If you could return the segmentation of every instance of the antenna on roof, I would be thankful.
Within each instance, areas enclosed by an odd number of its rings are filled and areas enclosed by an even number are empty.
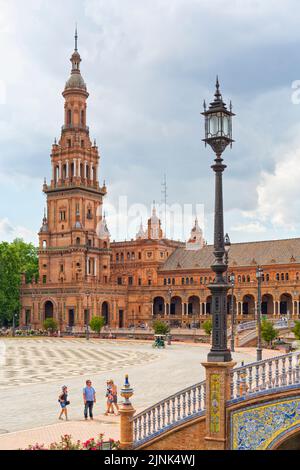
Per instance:
[[[167,189],[168,191],[166,174],[164,174],[164,178],[162,184],[162,192],[161,190],[162,196],[162,203],[164,206],[164,218],[165,234],[165,238],[167,238],[167,200],[168,196]]]

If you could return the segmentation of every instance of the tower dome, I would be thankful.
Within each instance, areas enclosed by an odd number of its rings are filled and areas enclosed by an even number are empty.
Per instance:
[[[75,49],[70,60],[72,64],[71,76],[70,77],[66,83],[64,93],[71,90],[81,90],[87,93],[87,87],[83,78],[82,77],[80,70],[81,57],[78,51],[78,36],[77,29],[76,27],[75,38]]]

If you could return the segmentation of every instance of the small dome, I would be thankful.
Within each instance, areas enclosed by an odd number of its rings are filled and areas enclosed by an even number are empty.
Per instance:
[[[80,73],[75,73],[73,74],[72,74],[66,84],[65,89],[79,88],[84,90],[85,92],[87,89],[86,85]]]

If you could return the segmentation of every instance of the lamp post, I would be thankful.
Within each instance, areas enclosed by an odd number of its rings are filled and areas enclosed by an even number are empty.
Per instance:
[[[230,351],[227,347],[227,292],[229,288],[228,280],[224,276],[227,270],[227,267],[224,261],[225,250],[224,229],[223,199],[222,178],[222,174],[226,167],[223,163],[222,154],[228,145],[232,146],[232,118],[233,116],[231,103],[228,111],[220,92],[219,82],[217,77],[216,86],[216,90],[214,100],[207,109],[205,101],[203,115],[205,118],[205,136],[204,143],[210,145],[216,156],[214,165],[211,167],[215,173],[215,204],[214,227],[214,254],[215,258],[212,269],[215,274],[215,279],[213,283],[208,286],[212,295],[212,316],[213,320],[212,343],[212,348],[208,355],[208,362],[231,362],[231,355]]]
[[[258,334],[257,347],[257,361],[261,361],[262,359],[262,351],[261,330],[261,282],[263,273],[263,269],[257,266],[256,275],[258,286],[258,291],[257,312],[257,330]]]
[[[13,327],[12,336],[15,337],[15,333],[16,327],[15,322],[19,315],[15,313],[13,313],[13,319],[12,317],[13,323]]]
[[[90,292],[86,292],[87,298],[87,307],[86,324],[86,339],[88,342],[89,338],[89,300]]]
[[[232,272],[230,276],[231,292],[231,352],[234,352],[235,350],[235,326],[234,307],[234,294],[235,278],[235,274],[233,273]]]
[[[171,307],[172,295],[172,290],[170,287],[168,291],[169,299],[169,318],[168,322],[170,326],[171,311]]]

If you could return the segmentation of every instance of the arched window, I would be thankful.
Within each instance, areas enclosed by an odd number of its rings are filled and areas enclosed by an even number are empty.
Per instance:
[[[244,275],[242,277],[242,282],[245,283],[246,279]]]
[[[47,241],[45,240],[43,240],[42,245],[43,249],[46,249],[47,247]]]
[[[83,127],[85,124],[85,112],[83,109],[81,112],[81,126]]]
[[[80,239],[78,236],[76,239],[76,245],[80,245],[81,240]]]
[[[289,273],[286,273],[285,278],[287,282],[289,279]]]
[[[270,278],[269,274],[266,274],[266,280],[267,282],[271,279]]]
[[[284,281],[284,273],[281,273],[281,280]]]
[[[299,273],[297,271],[296,276],[296,280],[299,281]]]
[[[248,275],[247,278],[247,282],[250,283],[251,279],[250,280],[250,275]]]
[[[116,262],[119,262],[119,253],[117,253],[116,256]]]
[[[241,283],[241,276],[239,274],[238,279],[238,283]]]
[[[67,115],[67,125],[70,126],[72,125],[72,111],[70,110],[68,110]]]
[[[276,273],[276,280],[279,281],[280,280],[280,276],[279,273]]]

